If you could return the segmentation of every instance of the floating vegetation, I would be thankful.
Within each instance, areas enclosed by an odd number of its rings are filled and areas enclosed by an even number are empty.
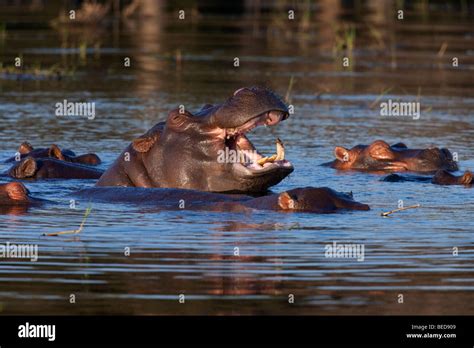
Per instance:
[[[418,208],[422,205],[419,204],[415,204],[417,205],[407,206],[409,207],[404,207],[396,209],[387,212],[383,212],[382,211],[381,216],[386,217],[396,212],[404,211],[405,210]]]
[[[111,1],[104,4],[99,3],[93,0],[87,0],[82,3],[80,8],[76,10],[72,10],[67,13],[61,13],[58,17],[51,21],[51,26],[74,25],[82,26],[85,25],[97,25],[102,23],[105,19],[109,13],[111,8]]]
[[[0,63],[0,79],[23,80],[59,80],[65,77],[71,77],[75,75],[75,69],[66,69],[61,67],[57,64],[47,68],[43,68],[39,65],[28,68],[23,67],[7,66],[4,67],[2,63]]]
[[[84,217],[78,229],[61,231],[59,232],[48,233],[44,233],[43,236],[55,236],[71,234],[77,234],[81,232],[84,228],[87,218],[92,210],[92,208],[90,205],[86,210],[84,214]]]
[[[393,87],[388,87],[390,88],[384,88],[378,96],[369,106],[370,109],[373,109],[380,101],[383,97],[393,89]]]
[[[335,35],[335,40],[333,50],[334,55],[337,56],[343,53],[351,57],[355,46],[356,32],[355,25],[346,23],[340,27],[336,26],[334,27]]]
[[[0,22],[0,41],[3,42],[5,40],[7,31],[6,30],[6,23],[2,22],[1,24]]]
[[[289,81],[289,82],[285,96],[285,102],[290,103],[291,103],[291,95],[294,82],[294,76],[292,75]]]

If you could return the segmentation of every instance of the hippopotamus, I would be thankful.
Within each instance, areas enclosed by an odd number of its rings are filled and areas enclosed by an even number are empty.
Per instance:
[[[82,164],[87,165],[98,165],[102,162],[96,154],[90,153],[85,154],[81,155],[77,155],[71,150],[67,149],[61,150],[55,143],[49,148],[40,148],[34,149],[32,145],[28,142],[24,142],[18,147],[19,160],[27,157],[40,158],[53,158],[64,161],[69,162]],[[4,163],[9,163],[17,161],[16,155],[7,159]]]
[[[354,201],[352,193],[344,193],[336,191],[326,187],[307,187],[294,189],[278,194],[268,195],[252,199],[244,203],[244,206],[261,210],[274,210],[288,212],[295,211],[317,213],[334,213],[341,210],[370,210],[368,205]]]
[[[172,210],[187,209],[217,211],[269,210],[285,212],[333,213],[348,210],[370,210],[369,206],[354,200],[352,193],[341,193],[326,187],[317,188],[313,187],[298,188],[289,190],[282,193],[276,193],[255,198],[251,196],[241,195],[232,195],[183,189],[119,187],[93,187],[70,194],[74,198],[84,199],[90,202],[110,202],[114,204],[122,203],[129,204],[138,204],[142,206],[151,206],[162,209]],[[0,205],[23,205],[44,203],[49,201],[32,198],[24,185],[18,182],[0,185]]]
[[[263,157],[247,137],[247,133],[258,126],[273,126],[289,117],[288,108],[278,96],[263,87],[240,88],[222,104],[216,105],[207,104],[200,111],[193,113],[183,109],[177,109],[170,112],[165,122],[160,122],[144,134],[132,141],[99,180],[96,186],[120,186],[154,188],[179,188],[218,192],[261,192],[278,183],[290,174],[293,170],[292,164],[284,158],[283,144],[277,141],[277,154],[270,157]],[[237,154],[236,160],[226,157],[228,153]]]
[[[451,173],[445,170],[438,170],[433,177],[419,176],[412,175],[408,176],[407,175],[391,174],[384,178],[383,177],[383,181],[390,182],[402,182],[406,181],[419,182],[428,182],[439,185],[459,185],[472,186],[473,182],[473,174],[469,171],[465,171],[463,175],[458,176]]]
[[[388,143],[382,140],[378,140],[368,145],[357,145],[350,149],[338,146],[334,149],[335,161],[323,164],[339,170],[385,171],[396,172],[404,171],[425,172],[434,172],[438,170],[457,171],[458,167],[450,151],[445,148],[440,149],[436,147],[425,149],[410,149],[403,143],[398,143],[390,146]]]
[[[469,171],[464,171],[463,175],[457,176],[452,174],[445,170],[438,170],[432,179],[432,183],[440,185],[463,185],[468,186],[473,184],[473,174]]]
[[[21,179],[26,179],[30,178],[37,179],[51,179],[55,178],[62,179],[98,179],[104,172],[103,170],[75,163],[71,163],[51,158],[41,158],[37,159],[32,157],[26,157],[26,158],[15,164],[5,173],[12,178]]]
[[[297,188],[280,193],[276,193],[258,197],[254,197],[243,195],[233,195],[184,189],[170,189],[118,187],[93,187],[74,193],[74,197],[84,198],[90,201],[95,201],[119,203],[150,205],[162,209],[186,209],[220,211],[226,211],[267,210],[286,212],[333,213],[348,210],[370,210],[369,206],[354,200],[352,193],[341,193],[326,187],[317,188],[313,187]]]
[[[29,191],[22,183],[18,182],[11,182],[4,184],[0,184],[0,206],[26,205],[34,204],[39,202],[41,200],[30,197]]]

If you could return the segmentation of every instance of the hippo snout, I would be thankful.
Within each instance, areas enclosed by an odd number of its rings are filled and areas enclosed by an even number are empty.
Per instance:
[[[458,170],[458,164],[453,160],[453,156],[451,152],[446,148],[439,149],[435,147],[424,150],[420,157],[423,163],[424,163],[422,167],[429,168],[433,167],[434,168],[440,168],[452,171]]]

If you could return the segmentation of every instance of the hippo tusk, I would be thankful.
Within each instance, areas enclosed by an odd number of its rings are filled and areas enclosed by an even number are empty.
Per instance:
[[[261,166],[262,166],[266,163],[272,163],[272,162],[284,160],[285,156],[285,152],[283,143],[282,142],[279,138],[277,138],[276,145],[276,154],[273,155],[269,157],[264,157],[258,160],[257,163]]]
[[[277,138],[276,145],[277,158],[276,159],[277,161],[284,160],[285,158],[285,148],[282,142],[279,138]]]

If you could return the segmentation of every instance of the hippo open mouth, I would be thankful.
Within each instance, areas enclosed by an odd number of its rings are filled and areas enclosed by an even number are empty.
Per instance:
[[[257,151],[255,147],[247,137],[247,133],[259,126],[273,126],[289,117],[289,110],[281,98],[268,89],[260,87],[240,88],[222,104],[214,105],[206,104],[198,111],[194,113],[180,107],[169,112],[166,122],[158,123],[144,134],[134,139],[124,152],[98,181],[97,186],[121,186],[182,188],[216,192],[265,192],[270,187],[279,183],[293,171],[293,165],[286,160],[283,143],[278,139],[277,152],[274,156],[265,157]],[[130,154],[130,159],[126,160],[125,154]]]
[[[293,169],[292,163],[285,159],[285,153],[284,146],[280,139],[277,139],[276,146],[276,154],[268,157],[265,157],[259,153],[253,144],[245,134],[260,126],[273,126],[277,124],[288,117],[288,114],[281,111],[270,111],[252,118],[241,126],[234,128],[229,128],[224,130],[224,147],[236,153],[233,170],[243,176],[255,176],[267,174],[276,171],[291,172]]]

